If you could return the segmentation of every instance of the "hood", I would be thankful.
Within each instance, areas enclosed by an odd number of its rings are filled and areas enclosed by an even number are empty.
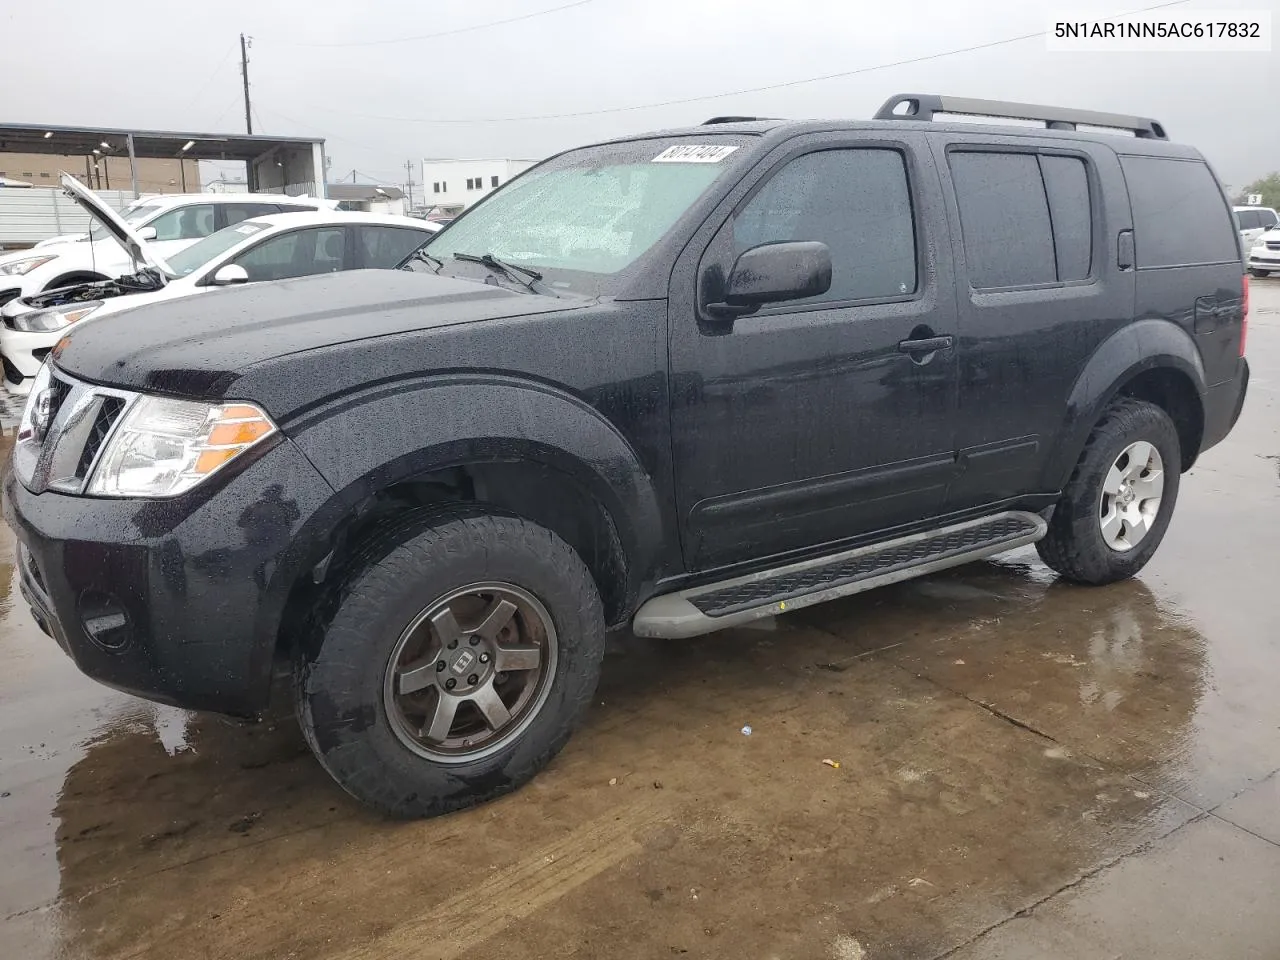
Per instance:
[[[146,245],[129,224],[90,190],[69,174],[63,172],[60,176],[60,182],[65,193],[74,200],[105,227],[127,252],[139,268],[150,266],[171,277],[173,272],[164,260]]]
[[[517,292],[485,283],[407,271],[361,270],[214,290],[196,296],[143,304],[71,330],[55,352],[57,365],[76,377],[108,385],[208,400],[223,399],[240,376],[252,366],[285,356],[380,337],[410,334],[458,324],[563,311],[585,306],[585,302]]]

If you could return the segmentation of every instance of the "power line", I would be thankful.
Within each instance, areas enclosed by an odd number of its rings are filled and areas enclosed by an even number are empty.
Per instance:
[[[724,92],[632,105],[563,113],[490,118],[450,119],[354,114],[319,106],[313,108],[350,118],[402,123],[446,124],[506,123],[513,122],[579,118],[694,103],[764,92],[860,75],[891,68],[922,63],[960,54],[974,52],[1045,36],[1048,30],[1034,32],[935,53],[833,73]],[[1168,0],[1168,1],[1118,15],[1126,16],[1185,4],[1191,0]]]
[[[450,36],[532,19],[559,12],[591,3],[594,0],[576,0],[574,2],[551,8],[507,18],[439,32],[403,37],[382,38],[371,40],[351,41],[332,43],[309,43],[287,42],[282,45],[318,48],[327,48],[368,46],[411,42]]]
[[[228,48],[223,58],[218,65],[201,86],[196,94],[188,103],[182,112],[187,113],[204,95],[230,59],[235,50],[234,44],[232,47]]]

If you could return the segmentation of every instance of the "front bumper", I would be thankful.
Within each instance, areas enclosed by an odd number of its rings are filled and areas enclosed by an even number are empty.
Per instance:
[[[160,501],[104,499],[27,491],[11,470],[4,482],[4,515],[20,542],[20,587],[38,623],[59,643],[84,673],[110,686],[159,702],[238,715],[253,714],[266,704],[276,643],[289,589],[306,570],[316,518],[333,496],[331,488],[290,442],[281,439],[242,468],[228,470],[182,497]]]
[[[1252,270],[1271,271],[1280,272],[1280,250],[1273,250],[1267,249],[1264,253],[1256,254],[1251,252],[1248,258],[1248,268]]]

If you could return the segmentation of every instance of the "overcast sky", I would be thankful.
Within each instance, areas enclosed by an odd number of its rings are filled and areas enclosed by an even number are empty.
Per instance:
[[[358,45],[465,28],[563,6],[574,0],[341,0],[309,0],[308,4],[238,0],[196,5],[150,0],[107,5],[58,1],[0,5],[0,36],[5,37],[0,120],[220,132],[244,130],[237,34],[252,35],[250,72],[256,132],[325,136],[334,179],[356,169],[383,182],[402,183],[407,158],[477,156],[539,158],[562,148],[630,132],[698,122],[715,114],[865,118],[893,92],[939,92],[1143,114],[1162,120],[1173,139],[1197,145],[1233,188],[1280,167],[1280,123],[1273,122],[1277,53],[1050,53],[1042,37],[853,76],[689,103],[559,119],[484,121],[625,107],[795,81],[943,52],[1043,30],[1051,16],[1084,11],[1112,14],[1140,9],[1159,0],[1047,3],[1036,0],[645,0],[592,0],[540,17],[431,39]],[[1171,10],[1268,9],[1276,17],[1278,0],[1191,0]]]

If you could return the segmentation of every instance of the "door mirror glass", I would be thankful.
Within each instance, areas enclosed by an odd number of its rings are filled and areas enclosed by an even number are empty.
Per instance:
[[[818,241],[801,241],[764,244],[744,251],[735,262],[725,287],[724,302],[733,308],[753,308],[765,304],[818,296],[828,291],[832,280],[832,263],[830,250],[826,244]]]
[[[156,239],[157,233],[155,227],[149,226],[144,226],[135,231],[140,239],[144,241],[152,241]]]
[[[213,285],[233,285],[249,282],[249,275],[245,268],[237,264],[226,264],[217,270],[209,282]]]

